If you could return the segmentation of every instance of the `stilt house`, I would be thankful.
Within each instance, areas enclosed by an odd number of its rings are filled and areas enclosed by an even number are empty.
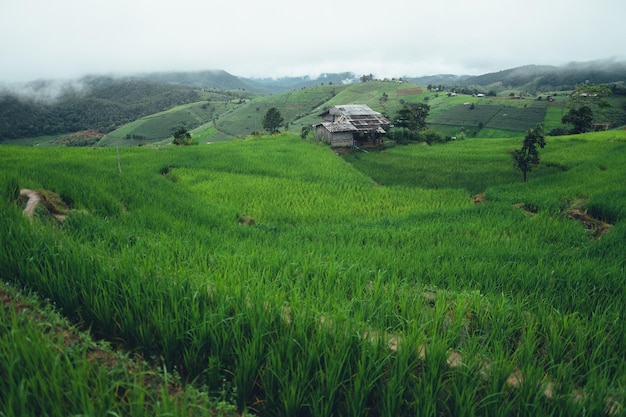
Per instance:
[[[365,144],[378,144],[386,131],[391,125],[390,121],[380,113],[371,109],[366,105],[340,105],[332,107],[320,115],[323,121],[314,126],[317,140],[325,140],[329,142],[331,147],[339,148],[344,147],[361,146]]]

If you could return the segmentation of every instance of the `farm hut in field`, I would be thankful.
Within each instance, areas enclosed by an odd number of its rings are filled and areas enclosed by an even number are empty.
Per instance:
[[[317,140],[327,140],[332,148],[359,146],[366,144],[375,144],[379,143],[387,128],[391,126],[391,122],[380,113],[372,110],[366,105],[341,105],[331,107],[320,115],[324,121],[314,126]]]

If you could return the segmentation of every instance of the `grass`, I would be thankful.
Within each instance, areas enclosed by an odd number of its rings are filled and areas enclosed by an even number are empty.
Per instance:
[[[254,133],[263,131],[262,121],[266,111],[273,107],[280,109],[281,114],[286,121],[291,121],[291,130],[299,133],[303,125],[308,124],[303,118],[316,111],[318,107],[346,88],[346,86],[336,85],[328,85],[308,88],[276,95],[261,97],[240,107],[235,111],[226,113],[218,119],[217,128],[221,133],[231,137],[245,137]]]
[[[165,140],[172,137],[174,131],[180,126],[184,126],[191,130],[196,127],[210,123],[225,109],[232,109],[235,104],[228,101],[204,101],[175,107],[166,111],[141,118],[123,126],[111,132],[99,142],[99,146],[124,146],[142,144]],[[208,139],[203,136],[203,140]]]
[[[543,122],[545,115],[545,106],[514,107],[498,105],[482,104],[478,104],[474,103],[473,107],[467,104],[459,105],[451,109],[444,114],[434,119],[433,123],[445,125],[480,127],[524,131]]]
[[[5,283],[0,283],[0,371],[3,377],[0,383],[0,407],[3,416],[63,416],[71,414],[102,415],[140,415],[173,414],[212,415],[217,408],[225,409],[225,404],[210,400],[205,394],[191,388],[184,390],[175,375],[168,375],[166,368],[159,370],[151,367],[139,357],[133,357],[114,351],[109,344],[96,341],[74,327],[56,311],[33,295],[25,295]]]
[[[14,139],[5,141],[4,144],[9,144],[19,146],[54,146],[54,142],[65,135],[61,134],[57,135],[53,135],[36,137],[30,138]]]
[[[2,199],[0,277],[50,298],[72,320],[90,327],[95,335],[155,359],[216,398],[232,398],[239,410],[264,415],[540,415],[602,413],[614,402],[624,405],[623,314],[624,241],[626,196],[623,191],[625,136],[615,131],[573,137],[551,138],[541,153],[542,163],[524,184],[507,153],[523,139],[469,139],[431,146],[414,145],[340,157],[324,146],[306,142],[291,134],[184,148],[123,148],[120,175],[115,148],[76,149],[0,147],[2,188],[8,196]],[[61,224],[50,220],[42,209],[30,223],[10,199],[15,182],[22,188],[54,191],[68,205],[69,217]],[[587,232],[584,224],[567,216],[570,206],[583,207],[614,225],[598,239]],[[252,226],[239,225],[238,219],[244,215],[255,219]],[[485,194],[479,205],[471,199],[477,193]]]

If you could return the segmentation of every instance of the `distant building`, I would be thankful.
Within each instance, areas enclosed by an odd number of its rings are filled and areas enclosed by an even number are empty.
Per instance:
[[[370,109],[367,105],[355,104],[348,105],[340,105],[332,107],[321,114],[322,122],[314,126],[317,140],[325,140],[329,142],[331,147],[337,148],[344,147],[360,146],[366,144],[378,144],[386,131],[391,125],[390,121],[380,113]]]

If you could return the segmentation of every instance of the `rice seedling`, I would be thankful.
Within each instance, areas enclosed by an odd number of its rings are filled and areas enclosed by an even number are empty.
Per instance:
[[[624,195],[618,183],[624,174],[622,141],[595,136],[549,140],[542,164],[526,185],[517,177],[507,152],[515,139],[467,140],[429,147],[418,145],[341,158],[321,146],[288,135],[189,148],[129,148],[121,151],[122,174],[118,173],[115,149],[46,149],[1,147],[3,189],[26,188],[54,192],[70,205],[64,222],[47,222],[45,212],[29,221],[11,199],[2,199],[0,277],[51,298],[67,317],[90,327],[95,335],[154,359],[222,401],[233,401],[239,410],[265,415],[545,415],[619,409],[624,397],[623,326],[624,229]],[[137,415],[155,393],[126,390],[128,382],[117,393]],[[586,223],[567,215],[573,207],[613,225],[598,236],[590,232]],[[36,388],[16,385],[10,405],[19,411]],[[254,218],[254,224],[240,225],[241,214]]]

